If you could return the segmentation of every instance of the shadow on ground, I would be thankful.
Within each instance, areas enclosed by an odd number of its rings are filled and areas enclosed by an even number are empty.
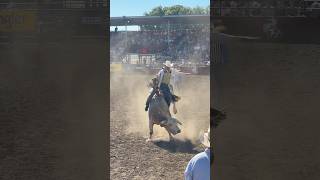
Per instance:
[[[195,154],[201,152],[201,149],[195,145],[189,140],[185,140],[175,139],[171,141],[167,140],[159,139],[157,140],[153,140],[153,143],[157,146],[163,149],[167,150],[172,153],[178,153],[176,152],[184,153]]]

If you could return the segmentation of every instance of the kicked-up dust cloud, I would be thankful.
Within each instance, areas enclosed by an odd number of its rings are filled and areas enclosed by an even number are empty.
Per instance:
[[[143,137],[147,137],[149,133],[148,122],[148,113],[144,111],[146,101],[149,91],[147,85],[148,81],[154,76],[140,73],[111,73],[111,79],[110,83],[111,91],[111,100],[110,104],[111,112],[111,123],[116,120],[123,121],[123,125],[125,126],[125,133],[137,133]],[[177,115],[172,115],[184,124],[181,126],[182,132],[176,136],[176,138],[183,139],[187,139],[195,142],[198,138],[200,131],[208,128],[210,121],[210,77],[208,76],[186,75],[182,80],[181,90],[176,94],[182,98],[176,105],[178,111]],[[157,125],[154,125],[154,137],[169,137],[165,129]],[[172,105],[171,108],[171,113],[172,111]]]

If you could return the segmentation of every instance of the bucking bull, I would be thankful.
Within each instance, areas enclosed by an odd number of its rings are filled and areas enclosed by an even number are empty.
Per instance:
[[[165,128],[169,135],[170,141],[173,139],[172,135],[175,135],[181,132],[181,130],[178,125],[178,124],[182,125],[182,123],[175,118],[172,117],[168,106],[163,96],[159,92],[154,95],[150,101],[148,113],[149,121],[149,139],[146,141],[151,141],[153,133],[153,128],[154,124],[159,125]]]

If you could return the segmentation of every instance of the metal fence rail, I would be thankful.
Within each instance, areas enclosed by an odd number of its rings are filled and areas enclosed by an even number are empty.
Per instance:
[[[211,56],[211,60],[213,64],[221,64],[225,63],[227,59],[226,54],[226,49],[223,38],[221,37],[219,33],[212,33],[213,39],[212,37],[211,46],[211,50],[210,52]]]
[[[257,8],[253,7],[225,7],[221,6],[223,7],[211,7],[211,11],[212,11],[214,16],[227,16],[248,17],[257,17],[264,16],[262,17],[269,16],[275,17],[288,16],[298,17],[305,16],[310,16],[319,15],[320,13],[320,8],[300,7],[285,7],[281,8],[271,7],[273,8],[267,7],[261,7]]]

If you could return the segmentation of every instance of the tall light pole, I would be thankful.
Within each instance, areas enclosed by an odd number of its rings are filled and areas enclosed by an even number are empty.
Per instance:
[[[170,42],[170,33],[169,35],[170,29],[170,23],[168,19],[167,26],[167,34],[168,46],[169,48]]]
[[[126,61],[128,61],[128,52],[127,54],[128,46],[128,38],[127,29],[128,19],[124,16],[123,15],[123,19],[125,22],[125,45],[126,57]]]
[[[125,36],[126,48],[127,50],[128,44],[128,39],[127,26],[127,22],[126,20],[125,27]]]

